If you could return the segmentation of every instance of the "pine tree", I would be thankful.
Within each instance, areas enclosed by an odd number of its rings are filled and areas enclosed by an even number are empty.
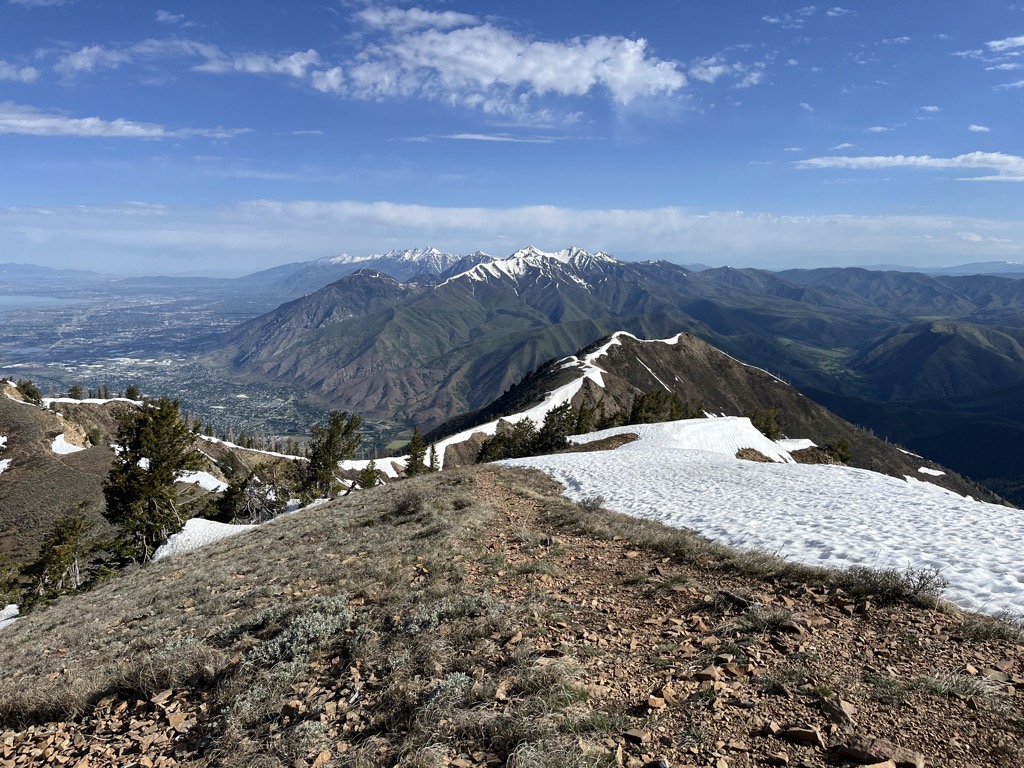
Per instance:
[[[424,463],[424,458],[426,454],[426,447],[421,433],[418,427],[414,427],[412,436],[405,450],[406,453],[409,457],[406,465],[405,472],[406,476],[412,476],[421,474],[429,470]]]
[[[135,384],[129,384],[126,388],[124,394],[124,398],[132,400],[140,400],[142,396],[140,391]]]
[[[374,460],[372,458],[360,473],[356,481],[359,488],[364,489],[375,487],[379,482],[379,474]]]
[[[69,387],[67,391],[67,396],[72,399],[81,400],[84,398],[84,393],[83,388],[79,385],[76,384]]]
[[[285,510],[291,492],[285,481],[284,474],[277,465],[265,463],[259,465],[250,472],[237,472],[222,496],[216,503],[218,514],[217,519],[223,521],[250,524],[260,524],[279,515]]]
[[[53,597],[62,593],[78,589],[86,580],[86,568],[96,545],[91,536],[95,524],[86,517],[83,503],[74,511],[64,515],[56,521],[51,531],[45,538],[38,558],[26,571],[36,579],[35,592],[42,597]]]
[[[577,420],[571,404],[567,402],[552,409],[546,414],[544,422],[536,437],[534,444],[531,448],[532,453],[541,455],[560,450],[568,446],[568,436],[572,434]]]
[[[203,457],[193,446],[194,435],[181,417],[178,401],[162,397],[120,417],[116,442],[120,449],[103,488],[106,504],[105,517],[119,528],[118,540],[127,556],[139,562],[149,561],[158,544],[183,527],[186,517],[180,509],[174,483],[178,471],[199,469],[203,464]]]
[[[434,472],[439,471],[439,459],[435,445],[431,444],[429,452],[429,458],[428,467],[429,471]]]
[[[329,497],[335,494],[338,485],[334,475],[339,461],[353,459],[361,441],[361,420],[359,416],[343,411],[331,411],[326,425],[317,425],[313,427],[308,449],[309,459],[303,484],[303,494],[306,499]]]

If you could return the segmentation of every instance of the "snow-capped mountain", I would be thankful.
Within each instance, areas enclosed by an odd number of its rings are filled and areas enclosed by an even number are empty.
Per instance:
[[[297,297],[312,293],[358,270],[371,270],[383,273],[401,282],[416,279],[431,281],[443,280],[450,275],[467,270],[478,264],[490,261],[494,258],[482,252],[467,254],[449,254],[432,247],[391,250],[383,254],[352,255],[345,253],[308,262],[299,263],[253,275],[246,279],[256,281],[263,275],[270,279],[269,289],[280,292],[283,298]]]
[[[618,260],[605,253],[591,254],[577,247],[571,247],[554,252],[544,252],[533,246],[529,246],[504,259],[497,259],[483,262],[462,273],[450,277],[449,282],[467,278],[474,281],[482,281],[507,279],[515,283],[528,279],[565,277],[583,286],[589,286],[588,279],[603,265],[619,264]]]

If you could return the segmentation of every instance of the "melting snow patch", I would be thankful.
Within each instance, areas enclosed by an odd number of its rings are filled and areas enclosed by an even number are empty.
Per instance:
[[[6,447],[7,441],[7,436],[3,435],[0,435],[0,449],[2,449]]]
[[[208,491],[220,492],[228,489],[228,484],[221,481],[209,473],[202,471],[184,471],[177,474],[175,480],[178,482],[198,485]]]
[[[741,438],[754,428],[743,418],[632,426],[595,433],[589,440],[623,432],[636,432],[641,439],[611,451],[568,453],[511,460],[502,464],[537,467],[565,484],[567,496],[577,500],[601,495],[609,509],[691,530],[737,547],[760,549],[803,562],[835,567],[847,566],[936,568],[949,583],[947,597],[968,608],[993,613],[1024,605],[1024,560],[1020,559],[1019,542],[1024,535],[1024,514],[1019,510],[977,501],[918,480],[910,482],[865,470],[835,465],[769,464],[737,460],[731,455],[733,444],[769,452]],[[735,434],[703,434],[687,425],[725,426],[731,424]]]
[[[15,622],[19,614],[19,607],[15,604],[7,604],[0,612],[0,630]]]
[[[85,448],[68,443],[65,438],[65,435],[62,433],[53,440],[51,447],[52,452],[56,454],[65,455],[75,453],[86,449]]]
[[[157,549],[153,556],[154,561],[191,552],[204,546],[255,528],[255,525],[236,525],[221,523],[200,518],[193,518],[187,521],[183,529],[178,533],[173,535],[162,545]]]
[[[939,477],[944,475],[944,472],[926,467],[920,467],[917,471],[922,474]]]
[[[12,460],[10,459],[0,460],[0,473],[2,473],[10,467]]]

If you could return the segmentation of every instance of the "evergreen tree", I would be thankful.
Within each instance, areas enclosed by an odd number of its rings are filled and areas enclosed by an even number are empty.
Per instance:
[[[419,475],[429,470],[424,463],[424,459],[426,454],[426,447],[421,433],[418,427],[414,427],[411,439],[405,449],[405,453],[409,456],[405,470],[405,475],[410,476]]]
[[[839,437],[825,446],[825,451],[829,453],[835,460],[843,464],[848,464],[852,459],[852,452],[848,440],[843,437]]]
[[[374,460],[372,458],[360,473],[356,481],[359,488],[364,489],[375,487],[379,482],[379,474]]]
[[[141,392],[135,384],[129,384],[126,388],[124,393],[124,397],[131,400],[140,400],[142,397]]]
[[[203,464],[203,457],[193,446],[194,435],[181,417],[178,401],[163,397],[119,417],[116,442],[120,449],[103,488],[106,504],[105,517],[119,529],[118,542],[126,555],[137,561],[147,562],[159,544],[182,527],[186,518],[180,509],[174,483],[178,471],[199,469]]]
[[[331,411],[326,425],[315,425],[312,429],[311,437],[308,447],[308,461],[303,486],[304,497],[308,499],[334,496],[338,485],[335,477],[338,461],[353,459],[361,441],[361,420],[359,416],[343,411]]]
[[[76,384],[69,387],[67,391],[67,396],[74,399],[78,400],[82,400],[84,396],[84,392],[81,386]]]
[[[570,403],[566,402],[552,409],[546,414],[544,422],[537,434],[531,449],[531,453],[541,455],[563,449],[568,446],[568,436],[572,434],[577,422],[577,416]]]
[[[428,467],[429,471],[434,472],[439,471],[439,459],[435,445],[431,444],[429,452],[429,458]]]
[[[37,595],[47,598],[80,588],[87,579],[87,565],[97,545],[91,534],[95,524],[85,515],[83,503],[74,511],[64,515],[56,521],[51,532],[45,537],[38,559],[27,568],[27,573],[35,578],[36,583],[34,589]]]
[[[27,379],[23,379],[16,382],[16,388],[23,397],[29,402],[39,405],[42,399],[42,393],[36,384]]]
[[[238,472],[216,504],[218,512],[217,519],[223,521],[250,524],[260,524],[281,514],[286,508],[290,493],[283,473],[278,466],[268,463],[259,465],[250,472]]]

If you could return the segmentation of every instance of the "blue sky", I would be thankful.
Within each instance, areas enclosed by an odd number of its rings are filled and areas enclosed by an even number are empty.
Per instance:
[[[1024,260],[1024,2],[909,0],[816,5],[769,0],[663,0],[643,3],[564,1],[380,3],[373,0],[340,0],[240,3],[80,0],[0,0],[0,260],[121,272],[251,271],[290,261],[428,245],[459,253],[480,249],[502,257],[527,244],[551,250],[573,245],[622,257],[769,267],[896,263],[922,266],[986,260]]]

